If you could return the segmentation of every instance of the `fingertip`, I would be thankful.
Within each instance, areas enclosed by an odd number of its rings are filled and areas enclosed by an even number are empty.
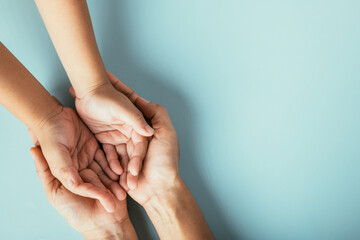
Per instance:
[[[119,176],[123,173],[124,170],[123,169],[120,163],[118,161],[116,162],[110,162],[110,164],[109,165],[112,171]]]
[[[112,213],[116,210],[116,204],[113,196],[109,191],[109,199],[106,199],[100,200],[101,203],[107,212]]]
[[[137,168],[135,167],[129,167],[129,172],[130,170],[131,175],[136,176],[137,176],[139,172]]]
[[[122,188],[127,192],[130,190],[127,183],[127,173],[125,170],[124,172],[120,177],[119,183]]]
[[[121,201],[125,200],[127,195],[125,191],[123,190],[124,191],[120,191],[122,192],[118,194],[117,198]]]
[[[36,160],[35,153],[35,147],[33,147],[29,149],[31,157],[35,160]]]
[[[74,88],[71,86],[69,89],[69,91],[70,95],[74,98],[76,98],[76,94]]]
[[[75,185],[75,180],[72,178],[68,179],[67,181],[69,189],[73,189]]]
[[[151,137],[153,135],[155,131],[150,125],[146,125],[145,127],[146,131],[150,134]]]
[[[155,131],[150,125],[145,125],[145,126],[138,128],[134,127],[135,131],[139,134],[146,137],[149,137],[153,135]]]
[[[69,169],[65,171],[63,171],[63,173],[59,176],[62,176],[58,179],[65,185],[65,187],[72,191],[77,187],[78,187],[81,182],[82,184],[82,181],[79,175],[78,176],[78,172],[73,169]],[[65,183],[61,180],[59,179],[61,178],[66,181]]]
[[[115,207],[113,206],[104,206],[105,210],[109,213],[113,213],[115,211]]]
[[[135,176],[130,173],[127,177],[128,177],[127,180],[127,184],[130,190],[133,190],[137,188],[137,176]]]
[[[128,186],[130,190],[135,190],[137,186],[135,185],[137,184],[130,183],[129,181]]]

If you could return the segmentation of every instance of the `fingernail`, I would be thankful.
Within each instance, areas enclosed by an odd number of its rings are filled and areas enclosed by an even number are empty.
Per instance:
[[[107,207],[106,208],[107,212],[112,213],[115,211],[114,207],[109,207],[111,208]]]
[[[151,102],[147,100],[142,97],[139,98],[141,99],[147,103],[149,103]]]
[[[148,133],[153,134],[154,133],[154,129],[150,126],[148,124],[145,128]]]
[[[127,192],[123,192],[122,195],[121,195],[119,200],[121,201],[126,199],[127,194],[125,193]]]
[[[72,179],[68,179],[68,184],[69,188],[72,188],[74,185],[74,180]]]
[[[138,174],[138,173],[133,167],[132,169],[131,167],[130,172],[133,176],[137,176]]]
[[[134,190],[136,187],[136,185],[129,185],[128,188],[129,186],[130,190]]]

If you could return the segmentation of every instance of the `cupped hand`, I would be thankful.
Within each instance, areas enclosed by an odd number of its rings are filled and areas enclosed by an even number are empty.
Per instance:
[[[120,176],[120,184],[136,202],[142,205],[155,195],[161,195],[173,187],[175,182],[180,178],[178,168],[180,154],[179,151],[179,145],[176,133],[166,109],[163,106],[152,103],[140,97],[132,90],[118,79],[114,78],[111,80],[117,90],[122,92],[128,96],[131,95],[131,99],[136,106],[150,123],[155,131],[153,136],[150,139],[146,155],[143,164],[142,170],[137,177],[126,171]],[[120,145],[117,145],[118,151],[122,156],[121,161],[122,166],[126,169],[128,164],[124,151],[124,147]],[[133,178],[137,178],[137,188],[129,188],[129,181],[133,183]]]
[[[113,212],[116,208],[115,199],[114,195],[119,199],[124,199],[127,195],[120,186],[112,181],[117,181],[118,177],[110,168],[103,152],[100,148],[98,143],[95,137],[80,119],[74,110],[60,106],[53,114],[45,120],[35,129],[31,129],[30,132],[35,146],[40,146],[52,173],[61,183],[65,187],[70,191],[81,196],[99,200],[104,207],[109,212]]]
[[[115,202],[117,210],[115,212],[111,213],[106,212],[98,200],[93,199],[80,196],[69,191],[58,179],[53,176],[45,159],[40,149],[35,147],[30,150],[35,163],[37,173],[42,183],[47,197],[49,201],[66,220],[73,228],[80,232],[85,236],[92,236],[88,239],[98,236],[102,239],[106,239],[108,234],[116,234],[122,230],[121,225],[128,224],[132,226],[129,218],[125,199],[121,201],[117,200]],[[101,183],[96,178],[89,176],[85,178],[93,185],[99,188],[108,187],[110,188],[112,181],[108,180]]]
[[[98,140],[103,144],[103,148],[112,170],[120,176],[124,170],[120,162],[124,161],[129,162],[126,170],[130,172],[129,185],[132,189],[136,187],[137,181],[137,177],[141,170],[143,160],[146,153],[148,142],[147,137],[153,135],[154,131],[146,121],[142,113],[136,108],[132,102],[137,97],[129,87],[124,88],[117,84],[118,80],[114,75],[108,72],[109,83],[98,87],[80,98],[76,97],[75,89],[70,88],[70,93],[75,99],[75,103],[77,111],[81,118],[95,135]]]

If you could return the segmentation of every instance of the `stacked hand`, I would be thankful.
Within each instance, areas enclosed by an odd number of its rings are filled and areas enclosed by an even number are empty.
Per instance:
[[[103,106],[96,111],[97,106],[102,106],[89,100],[85,102],[76,98],[76,104],[78,111],[82,112],[83,120],[91,124],[91,129],[95,129],[95,135],[103,144],[104,155],[93,135],[82,122],[72,109],[60,107],[54,115],[47,118],[36,133],[32,132],[33,140],[36,146],[40,146],[53,175],[60,180],[67,189],[82,196],[98,199],[108,211],[113,211],[115,206],[112,196],[106,189],[107,187],[120,201],[126,198],[125,190],[135,200],[142,204],[149,200],[152,196],[160,194],[170,188],[178,176],[179,149],[176,134],[166,110],[164,107],[149,102],[140,97],[131,89],[110,73],[108,73],[110,81],[120,100],[116,101],[106,95],[96,96],[96,100],[102,103],[110,109],[119,109],[123,114],[114,113],[110,118]],[[141,135],[131,129],[131,125],[117,119],[116,116],[123,116],[130,111],[120,105],[130,106],[151,122],[155,132],[148,143],[148,138]],[[76,97],[74,90],[70,89],[71,94]],[[145,157],[144,167],[140,168]],[[88,112],[92,113],[96,117],[92,117]],[[90,109],[87,113],[84,109]]]
[[[142,113],[137,109],[131,101],[136,100],[136,94],[129,88],[118,80],[115,76],[108,72],[109,79],[108,84],[102,85],[78,98],[73,88],[70,89],[70,93],[74,97],[77,111],[83,120],[102,144],[111,168],[117,175],[121,175],[124,171],[123,167],[120,163],[119,156],[122,163],[126,163],[126,171],[129,171],[127,183],[131,189],[136,189],[137,177],[140,172],[147,148],[148,142],[147,137],[153,135],[154,130],[145,120]]]
[[[91,196],[96,199],[79,196],[69,191],[56,177],[53,170],[49,167],[50,161],[46,162],[44,156],[49,159],[54,159],[54,155],[49,155],[47,145],[41,144],[42,149],[38,148],[30,149],[35,162],[37,172],[42,183],[49,201],[63,216],[71,226],[83,234],[86,239],[111,239],[125,239],[126,233],[129,239],[137,239],[136,234],[129,218],[126,206],[126,201],[119,201],[123,198],[121,185],[133,199],[145,207],[150,200],[158,198],[168,199],[168,195],[175,191],[181,180],[178,172],[179,154],[179,147],[175,131],[165,108],[159,105],[151,103],[140,97],[128,87],[110,74],[112,83],[119,93],[131,92],[132,101],[152,125],[155,131],[153,136],[149,138],[149,144],[147,149],[147,138],[143,151],[147,151],[142,170],[138,174],[138,183],[136,188],[130,189],[128,183],[134,176],[126,171],[121,172],[120,182],[115,180],[117,170],[112,168],[120,166],[126,170],[129,164],[127,156],[129,147],[125,148],[128,142],[115,144],[116,149],[126,150],[121,153],[121,163],[107,165],[105,156],[102,153],[92,135],[77,117],[75,111],[65,108],[53,118],[58,124],[43,130],[51,134],[46,135],[59,136],[58,145],[62,145],[77,142],[77,147],[72,147],[68,149],[81,148],[82,153],[73,158],[71,162],[78,162],[79,168],[74,167],[75,170],[80,170],[80,176],[86,181],[93,185],[93,189],[109,189],[119,198],[114,200],[116,211],[108,214],[101,205],[98,198]],[[81,130],[77,131],[74,125],[80,126]],[[104,148],[113,146],[104,144]],[[69,168],[74,169],[69,162]],[[129,152],[130,157],[134,152]],[[81,174],[84,172],[90,175]],[[38,139],[42,139],[42,135]],[[50,137],[46,141],[50,141]],[[71,140],[73,138],[78,140]]]
[[[143,204],[149,200],[153,195],[160,195],[168,190],[173,186],[175,181],[180,177],[178,173],[179,153],[179,146],[175,130],[172,124],[166,109],[163,106],[152,103],[140,97],[131,89],[109,72],[109,76],[114,87],[120,92],[130,97],[131,100],[149,121],[155,131],[154,135],[150,138],[147,152],[138,157],[141,158],[145,157],[142,170],[136,179],[132,174],[125,171],[120,177],[120,184],[128,193],[131,197],[139,203]],[[128,163],[126,156],[121,159],[121,163],[126,170],[131,163],[131,162]],[[137,187],[135,188],[131,187],[131,182],[138,180]]]
[[[29,128],[32,139],[36,147],[31,150],[40,179],[50,202],[76,230],[80,231],[86,239],[136,239],[137,237],[128,215],[125,198],[127,194],[144,207],[155,227],[161,239],[212,239],[211,234],[194,199],[179,175],[178,169],[179,157],[179,147],[175,131],[165,108],[147,101],[140,97],[131,89],[105,70],[96,42],[87,5],[85,0],[35,0],[61,61],[74,88],[69,91],[75,99],[76,112],[69,108],[64,107],[49,94],[46,90],[0,41],[0,102]]]

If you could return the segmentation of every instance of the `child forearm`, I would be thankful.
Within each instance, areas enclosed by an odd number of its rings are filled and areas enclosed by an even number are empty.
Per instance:
[[[0,41],[0,103],[11,112],[29,128],[33,129],[39,127],[42,122],[58,111],[61,111],[61,106],[34,77]]]
[[[65,69],[76,92],[77,97],[81,98],[83,95],[97,87],[108,83],[106,71],[97,46],[95,37],[86,0],[35,0],[36,3],[54,45]]]

